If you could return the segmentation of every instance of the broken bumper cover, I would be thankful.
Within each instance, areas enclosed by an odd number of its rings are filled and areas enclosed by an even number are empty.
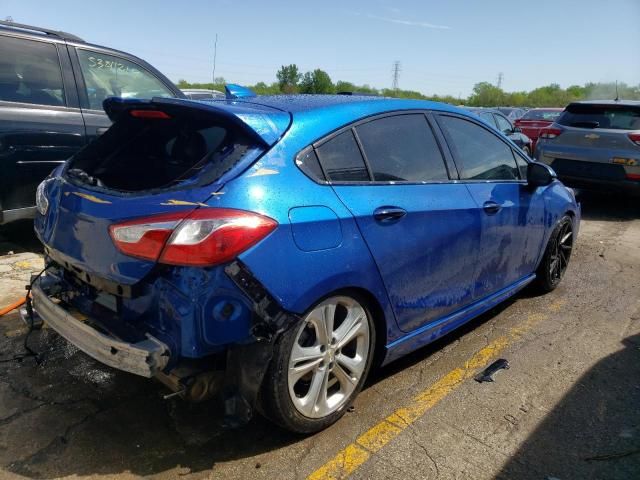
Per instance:
[[[100,362],[117,369],[145,377],[152,377],[165,368],[169,360],[169,348],[158,340],[148,335],[146,340],[135,343],[128,343],[99,331],[88,324],[75,318],[63,308],[53,301],[42,288],[39,281],[36,281],[31,290],[34,311],[43,319],[45,323],[68,341],[85,353]]]

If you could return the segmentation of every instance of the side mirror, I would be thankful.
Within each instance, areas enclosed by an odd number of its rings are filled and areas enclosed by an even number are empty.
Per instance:
[[[527,181],[529,185],[533,187],[546,186],[552,183],[557,177],[557,175],[551,167],[545,164],[537,162],[532,162],[528,164],[527,171]]]
[[[513,133],[522,133],[522,129],[520,127],[516,126],[512,129]]]

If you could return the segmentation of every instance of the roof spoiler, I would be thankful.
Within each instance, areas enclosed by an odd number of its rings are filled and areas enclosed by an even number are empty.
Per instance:
[[[228,99],[249,98],[257,96],[255,92],[249,88],[245,87],[235,84],[225,84],[225,90],[226,98]]]
[[[267,146],[275,143],[288,128],[291,121],[290,113],[244,102],[205,102],[173,98],[155,97],[150,100],[146,99],[125,99],[117,97],[109,97],[103,101],[103,107],[107,115],[112,122],[116,122],[132,110],[159,110],[171,116],[183,113],[187,114],[199,112],[199,114],[210,115],[237,127],[259,144]]]

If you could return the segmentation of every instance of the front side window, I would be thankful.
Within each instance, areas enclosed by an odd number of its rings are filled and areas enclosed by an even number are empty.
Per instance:
[[[503,117],[499,115],[495,115],[496,121],[498,128],[498,130],[505,134],[507,134],[511,133],[513,129],[509,121],[507,120]]]
[[[121,58],[89,50],[77,49],[90,109],[101,110],[104,99],[108,97],[113,97],[149,99],[155,97],[171,97],[175,96],[160,80],[137,64]]]
[[[440,116],[440,121],[448,135],[448,139],[455,154],[456,161],[461,172],[461,179],[480,180],[518,180],[518,171],[511,148],[498,137],[484,128],[469,121],[457,117],[447,116]]]
[[[356,131],[361,142],[375,181],[396,181],[423,182],[449,180],[442,155],[436,140],[423,114],[408,114],[382,118],[357,126]]]
[[[346,130],[318,147],[316,151],[323,169],[329,181],[369,181],[370,178],[360,151],[353,135],[352,130]]]
[[[515,152],[514,156],[516,160],[516,164],[517,164],[521,179],[525,180],[527,179],[527,175],[528,163],[526,160],[516,153]]]
[[[50,43],[0,36],[0,100],[51,106],[65,106],[65,101],[61,69],[56,46]]]

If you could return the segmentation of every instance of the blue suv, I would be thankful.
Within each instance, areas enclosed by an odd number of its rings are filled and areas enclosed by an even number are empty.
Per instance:
[[[360,390],[372,365],[386,364],[438,338],[508,298],[533,281],[545,292],[556,288],[566,270],[579,225],[580,210],[572,191],[561,185],[550,167],[530,161],[509,139],[465,111],[439,103],[360,96],[256,96],[230,88],[226,99],[206,102],[160,98],[148,101],[108,98],[103,105],[114,126],[56,170],[38,187],[35,229],[45,248],[47,269],[32,285],[34,315],[89,355],[117,369],[157,379],[188,400],[199,401],[221,393],[228,416],[246,420],[255,408],[289,430],[308,433],[323,429],[340,418]]]

